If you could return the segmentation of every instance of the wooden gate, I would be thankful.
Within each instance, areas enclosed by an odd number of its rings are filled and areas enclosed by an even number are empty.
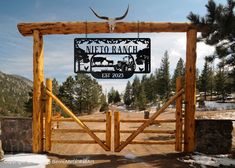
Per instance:
[[[160,145],[169,144],[175,144],[175,151],[182,151],[182,131],[183,127],[182,104],[182,96],[183,92],[182,85],[182,79],[180,76],[176,81],[176,94],[172,97],[154,114],[148,119],[137,119],[139,120],[131,119],[120,119],[120,112],[114,112],[114,151],[119,152],[125,147],[129,144],[162,144]],[[56,143],[77,144],[99,144],[104,150],[109,151],[111,150],[111,135],[112,115],[111,111],[106,112],[106,119],[80,119],[67,107],[52,93],[52,82],[49,78],[46,81],[46,105],[45,128],[45,151],[47,152],[51,150],[51,146]],[[175,135],[175,141],[142,141],[134,140],[136,136],[141,133],[151,133],[168,134]],[[88,133],[93,140],[72,140],[68,139],[66,140],[56,139],[52,139],[51,135],[54,132],[64,133],[62,134],[71,133]],[[166,108],[176,100],[176,106],[175,119],[160,120],[156,120],[159,115],[163,113]],[[144,129],[155,123],[175,123],[175,130],[162,130]],[[52,117],[52,100],[54,100],[60,107],[70,118]],[[78,129],[66,129],[57,127],[57,129],[53,129],[52,124],[60,125],[61,122],[75,122],[82,128]],[[136,130],[121,130],[120,127],[121,123],[142,123],[140,127]],[[105,123],[107,129],[90,129],[85,123],[89,122],[94,122]],[[125,141],[121,141],[120,137],[121,133],[132,133]],[[105,140],[99,139],[95,133],[105,133]]]
[[[83,144],[90,143],[88,144],[96,143],[100,145],[104,150],[109,151],[111,150],[111,112],[107,112],[106,115],[106,119],[95,119],[81,120],[67,107],[52,93],[52,80],[48,79],[46,81],[46,106],[45,127],[45,151],[47,152],[51,150],[52,141],[54,143],[66,143],[75,144],[73,143]],[[57,129],[52,131],[67,133],[75,132],[80,133],[88,133],[93,140],[53,140],[51,139],[52,129],[52,122],[63,122],[66,121],[75,122],[82,128],[80,129]],[[52,118],[52,101],[53,99],[56,103],[70,118]],[[106,124],[106,128],[105,130],[99,129],[100,130],[92,129],[94,130],[89,129],[85,122],[105,122]],[[98,133],[96,132],[102,133],[106,133],[106,139],[104,140],[99,139],[95,133]]]
[[[181,77],[177,78],[176,87],[176,94],[172,97],[155,113],[148,119],[144,120],[133,120],[135,119],[128,120],[124,119],[120,119],[120,113],[115,111],[114,116],[114,150],[115,152],[119,152],[129,144],[162,144],[160,145],[169,144],[175,144],[175,150],[178,151],[182,151],[182,130],[183,126],[182,107],[182,97],[183,91],[181,81]],[[173,141],[142,141],[134,140],[136,136],[140,134],[141,133],[153,133],[170,134],[174,134],[175,136],[175,140]],[[159,115],[163,113],[164,113],[164,111],[172,102],[176,101],[176,106],[175,119],[165,120],[156,120]],[[152,124],[159,123],[173,123],[171,122],[175,122],[175,130],[153,130],[148,129],[146,130],[144,129],[148,127]],[[139,126],[137,130],[121,130],[120,128],[120,124],[123,123],[143,123]],[[120,138],[120,134],[123,133],[131,133],[131,134],[125,141],[121,141]]]

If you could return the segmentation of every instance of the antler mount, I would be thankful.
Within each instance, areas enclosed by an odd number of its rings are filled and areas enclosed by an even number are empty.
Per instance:
[[[129,9],[129,4],[128,7],[125,13],[123,13],[125,14],[119,17],[113,18],[112,18],[105,16],[101,16],[99,15],[90,7],[91,10],[97,18],[102,19],[107,21],[109,25],[110,32],[113,32],[114,31],[116,22],[123,19],[127,16]]]

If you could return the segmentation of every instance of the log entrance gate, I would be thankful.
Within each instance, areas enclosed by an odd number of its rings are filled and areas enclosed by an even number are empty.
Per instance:
[[[24,36],[33,36],[33,83],[34,81],[33,88],[33,152],[38,153],[43,152],[43,116],[45,103],[43,99],[44,73],[44,65],[43,42],[43,35],[64,34],[77,34],[110,33],[109,24],[106,22],[45,22],[41,23],[21,23],[17,25],[20,33]],[[195,96],[196,68],[196,48],[197,32],[201,32],[205,29],[189,23],[172,23],[142,22],[138,23],[134,22],[117,22],[115,28],[115,30],[111,33],[140,33],[147,32],[145,33],[168,32],[187,32],[186,57],[186,64],[185,87],[185,114],[184,147],[184,152],[190,152],[194,151],[195,145],[194,139],[195,123],[195,106],[196,100]],[[62,106],[65,111],[85,130],[99,144],[105,149],[108,149],[106,144],[105,144],[99,139],[96,136],[86,125],[73,114],[70,114],[70,110]],[[149,122],[145,122],[138,130],[131,135],[125,143],[119,145],[116,150],[120,150],[126,146],[131,141],[150,123],[162,112],[158,112],[154,116]],[[61,102],[48,90],[45,92],[57,102]]]
[[[175,144],[175,151],[182,151],[182,133],[183,127],[182,104],[182,97],[183,92],[182,83],[182,79],[180,76],[176,81],[176,94],[169,99],[161,108],[148,119],[138,120],[131,119],[131,120],[124,119],[120,119],[120,112],[114,112],[114,152],[120,152],[123,148],[129,144],[159,144],[163,145],[168,144]],[[103,149],[107,151],[111,151],[112,114],[111,110],[106,112],[106,119],[80,119],[55,96],[52,92],[52,80],[48,79],[46,81],[46,104],[45,127],[45,151],[48,152],[51,150],[51,146],[58,143],[67,144],[99,144]],[[134,138],[141,133],[149,133],[170,134],[175,136],[175,141],[134,141]],[[70,133],[88,133],[93,140],[70,140],[52,139],[52,133],[64,133],[62,134]],[[176,103],[175,119],[161,120],[156,120],[157,117],[164,112],[165,109],[175,101]],[[149,130],[151,129],[146,130],[144,129],[153,124],[158,123],[175,123],[175,130]],[[54,100],[59,107],[69,116],[69,118],[57,117],[52,117],[52,100]],[[143,123],[137,130],[120,130],[120,123]],[[84,123],[86,122],[93,122],[106,123],[106,129],[89,129]],[[70,129],[59,128],[62,122],[76,122],[82,129]],[[121,133],[132,133],[125,141],[120,141]],[[105,133],[105,140],[101,140],[95,133]],[[57,122],[55,130],[52,122]]]

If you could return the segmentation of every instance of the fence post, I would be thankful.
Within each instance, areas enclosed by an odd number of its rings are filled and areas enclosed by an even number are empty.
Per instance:
[[[51,149],[51,123],[52,107],[52,99],[47,93],[46,96],[46,108],[45,125],[45,148],[46,152],[50,151]],[[52,80],[50,79],[46,79],[46,88],[48,91],[52,91]]]
[[[112,150],[111,149],[111,131],[112,119],[112,115],[111,111],[107,111],[106,114],[106,144],[109,149],[108,151]]]
[[[114,151],[117,152],[116,149],[119,147],[120,143],[120,112],[114,112]]]
[[[32,149],[33,153],[39,153],[43,152],[43,111],[44,113],[43,104],[44,104],[43,99],[43,95],[44,75],[44,60],[43,41],[43,37],[41,33],[37,30],[33,30],[33,42],[34,40],[33,49],[33,123],[32,127],[33,131],[32,144]]]
[[[196,101],[196,52],[197,34],[197,30],[195,29],[189,29],[187,32],[187,36],[186,55],[185,78],[185,107],[184,128],[184,152],[193,152],[195,149],[195,121]]]
[[[176,141],[175,146],[175,150],[178,151],[182,151],[182,93],[176,100],[176,112],[175,116],[176,118],[176,122],[175,129],[176,127],[175,139]],[[176,92],[179,92],[182,88],[182,77],[178,77],[176,80]]]

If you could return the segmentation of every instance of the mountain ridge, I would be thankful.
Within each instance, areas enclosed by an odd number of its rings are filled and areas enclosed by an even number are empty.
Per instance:
[[[30,80],[22,76],[13,74],[7,74],[1,71],[0,72],[0,116],[11,116],[26,117],[30,117],[32,116],[32,112],[27,111],[26,104],[24,103],[28,102],[29,98],[30,98],[29,93],[32,92],[33,86],[33,82]]]

